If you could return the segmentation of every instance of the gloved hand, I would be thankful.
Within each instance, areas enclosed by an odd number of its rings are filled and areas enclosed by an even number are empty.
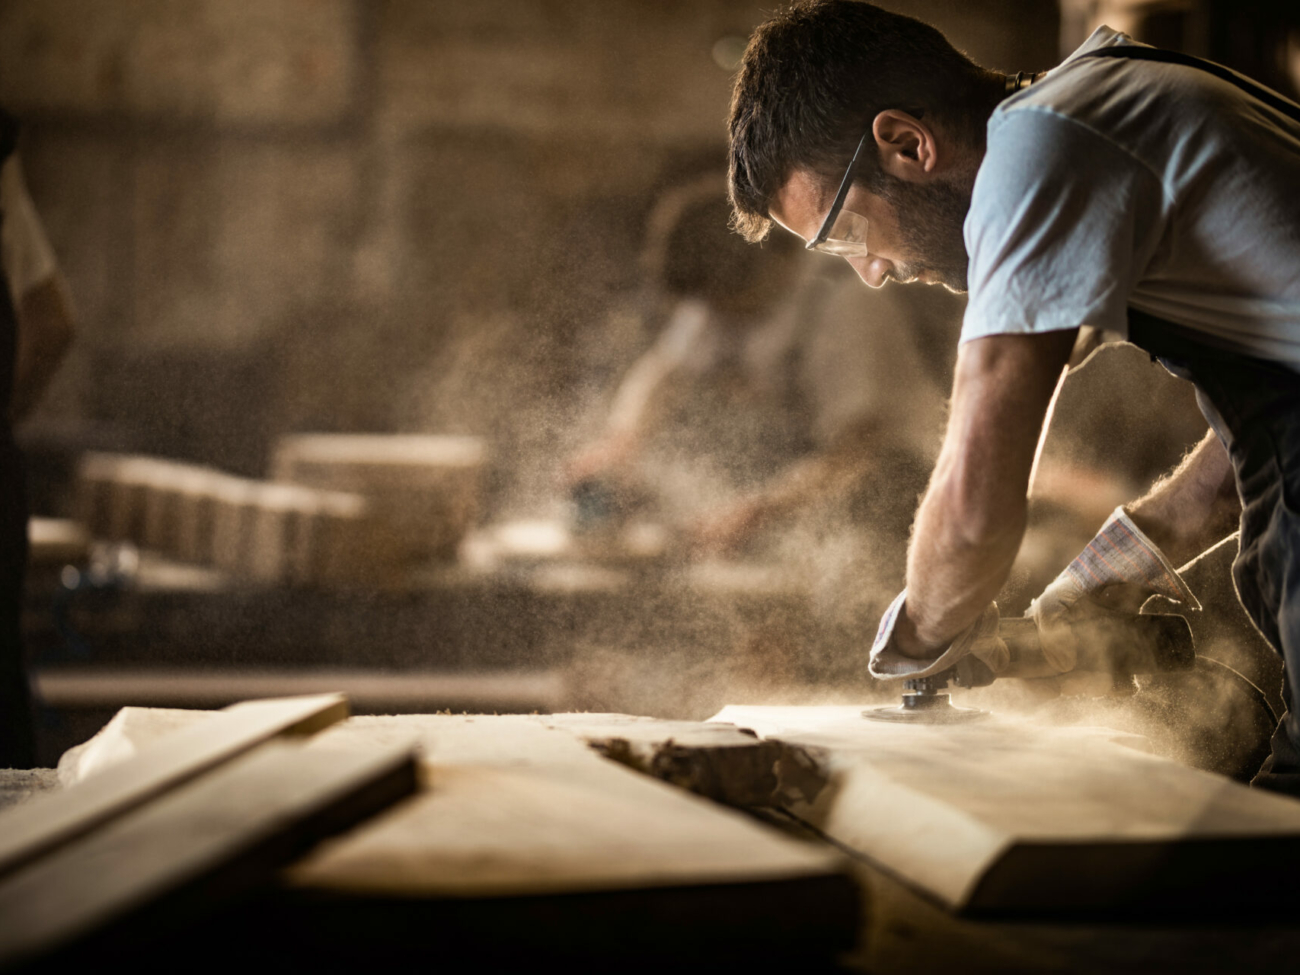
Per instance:
[[[1031,604],[1025,614],[1036,622],[1042,647],[1047,660],[1062,673],[1072,670],[1077,662],[1078,647],[1072,627],[1084,619],[1094,616],[1119,615],[1096,598],[1105,587],[1121,583],[1135,586],[1148,595],[1162,595],[1192,611],[1200,611],[1199,602],[1158,547],[1134,524],[1120,506],[1111,515],[1091,542]]]
[[[948,646],[933,660],[916,659],[901,654],[893,643],[893,633],[908,594],[906,588],[891,604],[883,615],[869,657],[869,671],[873,676],[883,679],[914,679],[946,671],[967,655],[976,656],[996,674],[1009,664],[1010,655],[1006,645],[998,634],[999,615],[996,603],[991,602],[977,621],[953,639]]]

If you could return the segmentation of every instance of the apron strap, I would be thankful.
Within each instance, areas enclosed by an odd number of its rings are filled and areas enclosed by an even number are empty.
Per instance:
[[[1104,48],[1079,56],[1091,58],[1102,57],[1152,61],[1175,64],[1204,71],[1230,83],[1278,111],[1300,122],[1300,105],[1272,90],[1222,65],[1178,52],[1153,47],[1133,45],[1123,45]]]

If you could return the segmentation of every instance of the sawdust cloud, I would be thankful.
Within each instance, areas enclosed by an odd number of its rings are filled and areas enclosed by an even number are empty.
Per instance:
[[[727,704],[892,704],[900,687],[875,681],[866,674],[866,655],[878,613],[899,588],[902,564],[879,564],[862,537],[837,531],[833,517],[813,506],[814,516],[784,530],[782,542],[766,551],[780,567],[795,568],[809,598],[784,602],[778,592],[763,596],[758,585],[746,609],[734,604],[722,613],[706,591],[689,596],[690,580],[707,578],[710,563],[677,563],[676,623],[691,617],[689,638],[661,625],[662,604],[628,605],[624,625],[575,645],[570,672],[582,708],[703,719]],[[1108,727],[1137,747],[1191,765],[1247,779],[1263,758],[1274,717],[1266,698],[1276,697],[1269,661],[1276,657],[1241,617],[1228,578],[1228,560],[1220,556],[1216,565],[1200,570],[1196,586],[1215,589],[1205,604],[1209,626],[1194,620],[1201,652],[1211,657],[1192,674],[1145,676],[1123,683],[1098,675],[1072,675],[1057,680],[1003,681],[979,691],[956,691],[955,700],[1035,724]],[[1013,576],[1000,598],[1004,614],[1022,612],[1029,600],[1083,547],[1113,504],[1129,499],[1198,440],[1205,428],[1189,391],[1132,348],[1111,347],[1068,380],[1044,448],[1045,464],[1056,467],[1059,479],[1080,478],[1082,498],[1047,489],[1031,503],[1031,527]],[[704,505],[723,503],[726,491],[700,484],[694,496]],[[895,557],[908,529],[906,523],[872,526],[891,536]],[[855,599],[844,600],[843,579],[857,572]]]

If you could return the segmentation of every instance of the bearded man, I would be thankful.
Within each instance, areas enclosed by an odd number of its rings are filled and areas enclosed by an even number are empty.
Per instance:
[[[1071,623],[1089,614],[1134,610],[1153,592],[1195,607],[1195,598],[1173,568],[1241,528],[1233,579],[1248,615],[1286,662],[1288,707],[1300,690],[1300,211],[1300,106],[1218,65],[1140,45],[1103,26],[1057,68],[1038,76],[1009,76],[977,66],[930,26],[856,0],[805,0],[776,15],[753,35],[737,78],[730,117],[730,185],[734,226],[751,242],[763,239],[775,223],[805,239],[810,249],[844,257],[869,286],[917,281],[969,292],[945,441],[914,525],[904,589],[882,619],[869,664],[878,677],[917,677],[938,673],[972,652],[995,671],[1006,662],[992,599],[1007,578],[1026,524],[1028,484],[1042,427],[1061,373],[1103,335],[1129,340],[1191,382],[1212,430],[1184,461],[1142,498],[1115,511],[1091,544],[1031,606],[1046,653],[1063,673],[1074,665]],[[1300,794],[1300,724],[1293,709],[1283,718],[1257,785]]]

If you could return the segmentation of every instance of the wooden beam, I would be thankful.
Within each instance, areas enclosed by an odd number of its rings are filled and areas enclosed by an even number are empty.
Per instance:
[[[416,791],[417,767],[411,746],[341,753],[313,749],[294,743],[270,743],[160,798],[0,881],[0,968],[8,968],[98,938],[96,950],[108,945],[128,951],[148,943],[161,927],[205,912],[270,879],[274,872],[325,837],[340,832]]]
[[[66,790],[44,795],[0,815],[0,877],[175,787],[277,735],[313,733],[348,716],[347,698],[336,693],[303,697],[238,703],[194,726],[167,736],[133,757]]]
[[[1300,803],[1261,791],[1124,746],[1118,733],[1099,728],[1042,726],[1007,715],[962,725],[904,725],[866,720],[858,707],[732,707],[722,710],[714,720],[751,728],[763,736],[819,748],[828,756],[830,783],[814,800],[789,803],[786,807],[797,819],[961,913],[1017,915],[1211,912],[1275,906],[1283,895],[1275,879],[1278,867],[1300,855]]]

